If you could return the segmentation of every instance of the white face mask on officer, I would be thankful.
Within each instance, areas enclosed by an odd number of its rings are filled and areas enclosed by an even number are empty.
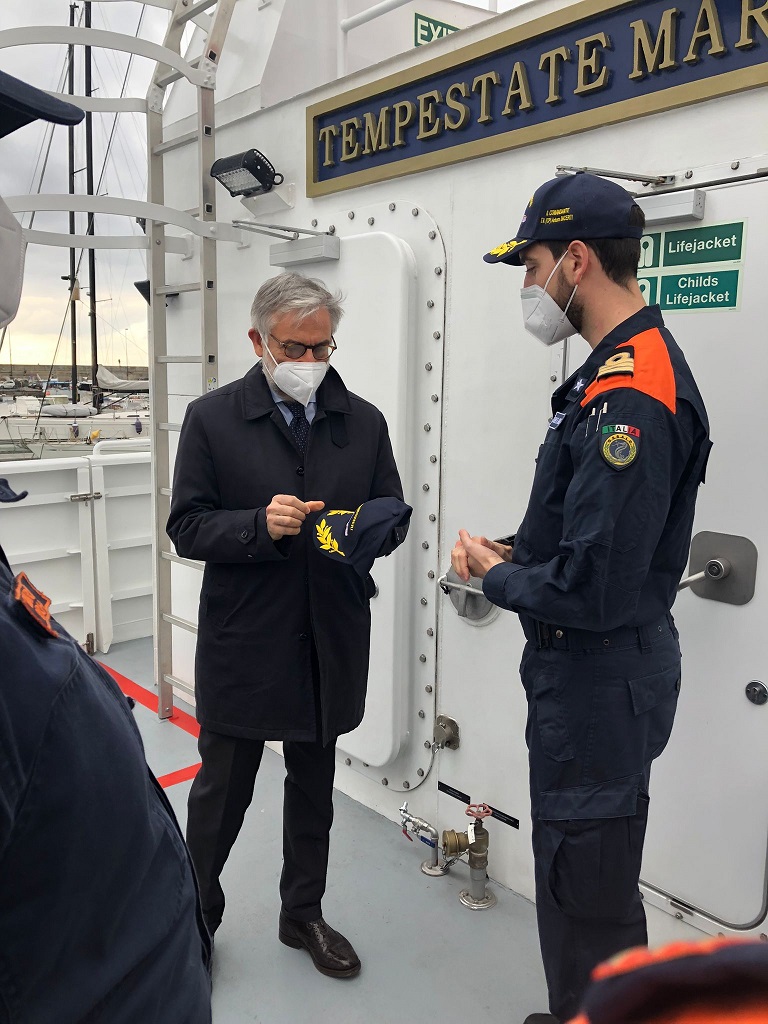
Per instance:
[[[533,285],[520,290],[524,328],[545,345],[549,347],[579,332],[567,318],[567,313],[579,285],[575,285],[564,311],[546,290],[549,283],[568,252],[567,248],[555,265],[543,288],[539,285]]]
[[[276,388],[294,400],[306,407],[312,399],[328,371],[328,361],[319,362],[315,360],[311,363],[294,360],[288,360],[278,363],[273,354],[269,351],[267,341],[262,341],[263,352],[268,354],[274,365],[272,370],[268,369],[265,362],[265,371],[274,384]],[[265,356],[261,359],[264,363]]]
[[[20,302],[25,260],[26,244],[23,238],[21,226],[4,201],[0,197],[0,271],[0,330],[8,325],[16,316]]]

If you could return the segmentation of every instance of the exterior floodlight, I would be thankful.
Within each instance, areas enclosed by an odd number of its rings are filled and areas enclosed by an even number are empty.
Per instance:
[[[284,176],[278,173],[266,157],[256,149],[250,149],[242,153],[230,157],[220,158],[213,163],[210,174],[226,188],[232,196],[250,197],[269,192],[275,184],[282,184]]]

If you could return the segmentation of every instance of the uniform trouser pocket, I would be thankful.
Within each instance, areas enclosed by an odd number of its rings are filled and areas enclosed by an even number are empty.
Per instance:
[[[541,847],[543,875],[546,887],[544,895],[566,915],[597,920],[621,920],[631,911],[636,902],[648,808],[648,797],[638,793],[636,814],[629,816],[598,819],[576,819],[564,821],[539,821],[534,825],[546,835]]]
[[[642,793],[637,796],[637,810],[634,815],[612,818],[553,821],[534,818],[533,828],[536,880],[537,917],[542,955],[549,993],[550,1010],[559,1020],[568,1020],[577,1013],[592,970],[600,962],[627,948],[647,943],[645,917],[638,886],[649,799]]]

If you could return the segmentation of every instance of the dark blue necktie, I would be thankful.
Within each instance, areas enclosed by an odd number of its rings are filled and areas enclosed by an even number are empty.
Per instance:
[[[287,402],[287,406],[293,415],[290,425],[290,429],[298,449],[303,456],[305,454],[310,427],[310,425],[307,419],[304,406],[298,402]]]

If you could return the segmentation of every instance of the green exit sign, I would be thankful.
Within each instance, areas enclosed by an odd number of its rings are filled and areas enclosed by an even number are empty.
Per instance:
[[[685,266],[697,264],[709,264],[741,260],[744,228],[744,222],[735,222],[703,227],[664,232],[663,266]]]
[[[458,27],[447,24],[417,13],[414,16],[414,45],[418,47],[424,45],[458,31]]]

